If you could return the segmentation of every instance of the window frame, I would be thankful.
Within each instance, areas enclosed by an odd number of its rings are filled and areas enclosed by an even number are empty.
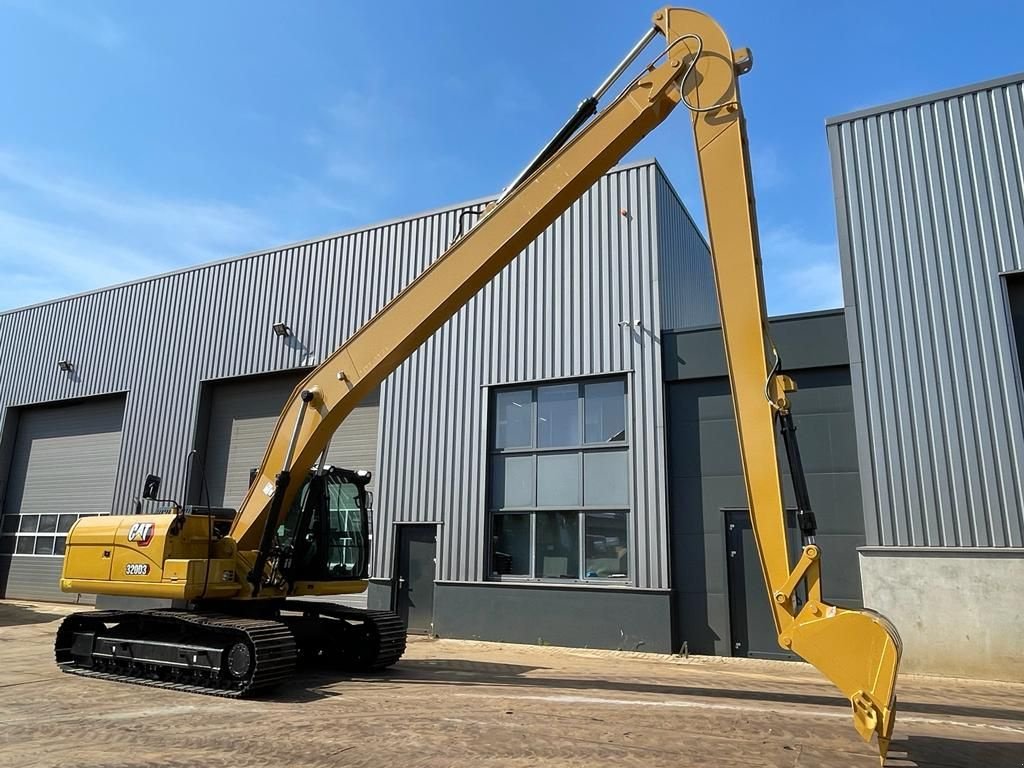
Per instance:
[[[85,517],[100,516],[96,514],[83,514],[62,512],[42,513],[37,512],[19,513],[5,513],[0,516],[0,540],[13,542],[11,552],[0,551],[0,557],[63,557],[65,550],[56,552],[59,543],[63,542],[65,548],[70,528],[66,531],[60,531],[60,517],[73,517],[71,525]],[[55,530],[51,531],[43,531],[39,529],[42,517],[51,515],[56,517]],[[49,553],[41,552],[36,552],[39,538],[48,538],[52,539]],[[19,543],[24,540],[31,540],[31,551],[18,552]],[[35,518],[35,530],[22,530],[23,521]],[[3,531],[3,525],[8,520],[16,520],[16,530],[10,531]]]
[[[487,578],[495,582],[615,586],[632,587],[636,584],[635,566],[634,484],[632,467],[631,382],[627,372],[565,379],[552,379],[491,386],[487,395],[488,411],[486,450],[486,476],[484,500],[488,544],[485,559]],[[620,513],[625,519],[628,577],[586,577],[586,546],[587,536],[586,517],[588,513]],[[566,513],[577,515],[577,576],[560,578],[537,576],[537,514]],[[538,447],[538,389],[575,384],[577,388],[577,422],[578,444]],[[622,440],[587,442],[586,429],[586,386],[602,382],[613,382],[622,384],[623,421]],[[589,453],[605,453],[620,452],[626,457],[625,504],[585,505],[585,455]],[[529,575],[495,573],[494,556],[494,520],[497,515],[529,515]],[[579,462],[577,504],[542,505],[538,503],[538,456],[560,454],[577,456]],[[528,456],[532,458],[533,506],[498,507],[493,497],[495,460],[506,456]],[[506,391],[530,391],[530,447],[495,447],[499,415],[497,407],[498,397]]]
[[[1024,322],[1020,322],[1024,315],[1024,270],[1014,270],[1001,273],[1004,298],[1005,314],[1011,350],[1011,367],[1015,365],[1020,391],[1024,393]]]

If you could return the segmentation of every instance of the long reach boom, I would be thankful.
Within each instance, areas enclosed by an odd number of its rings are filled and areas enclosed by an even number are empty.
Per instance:
[[[214,597],[219,611],[256,600],[264,607],[293,596],[350,592],[365,584],[366,564],[342,577],[342,564],[307,566],[302,558],[325,557],[323,547],[313,552],[304,533],[290,546],[280,544],[293,503],[315,467],[297,530],[319,531],[324,548],[329,540],[325,483],[351,482],[365,516],[361,477],[325,474],[323,456],[335,430],[361,401],[681,103],[688,114],[694,135],[749,506],[767,593],[780,645],[812,663],[849,698],[856,729],[867,742],[876,733],[883,763],[896,718],[894,688],[902,646],[895,628],[877,613],[831,606],[821,598],[821,551],[815,540],[815,522],[806,491],[787,394],[795,385],[782,371],[768,335],[752,185],[738,77],[751,69],[752,55],[745,49],[733,50],[718,23],[696,10],[666,8],[655,12],[652,27],[531,163],[465,234],[298,385],[281,413],[260,468],[225,537],[214,536],[212,514],[121,527],[101,519],[82,519],[69,538],[62,589],[134,596],[175,596],[194,601],[199,614],[80,614],[62,628],[56,655],[69,671],[97,675],[97,665],[123,675],[132,670],[103,649],[131,645],[137,654],[150,653],[149,669],[174,681],[186,673],[161,657],[165,645],[148,642],[153,632],[199,639],[227,661],[213,666],[208,679],[241,695],[286,677],[298,641],[315,644],[312,655],[334,653],[336,633],[345,630],[354,658],[368,668],[381,668],[398,660],[405,641],[396,616],[361,614],[362,634],[354,635],[338,610],[304,617],[248,619],[203,618],[202,609]],[[803,546],[795,568],[788,552],[780,470],[776,457],[776,424],[781,429],[793,479]],[[597,103],[659,33],[666,43],[659,56],[598,113]],[[118,565],[142,535],[151,555],[165,553],[150,565]],[[122,627],[108,643],[104,627],[116,621]],[[296,578],[302,567],[321,576]]]

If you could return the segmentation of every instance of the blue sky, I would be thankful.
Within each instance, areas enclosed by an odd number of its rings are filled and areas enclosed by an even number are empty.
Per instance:
[[[438,2],[119,2],[0,0],[0,71],[5,73],[0,122],[0,310],[491,194],[506,184],[644,31],[656,4],[602,1]],[[842,301],[824,120],[836,114],[1024,70],[1017,37],[1024,26],[1024,3],[973,3],[969,12],[949,2],[707,3],[700,5],[720,21],[734,44],[753,48],[756,68],[743,81],[762,236],[769,308],[773,314],[839,306]],[[687,121],[678,111],[626,158],[657,157],[702,228],[703,218]]]

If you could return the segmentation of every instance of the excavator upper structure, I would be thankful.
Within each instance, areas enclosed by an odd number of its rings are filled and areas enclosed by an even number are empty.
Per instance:
[[[901,648],[895,628],[879,614],[830,605],[821,598],[822,551],[814,541],[815,521],[806,492],[787,393],[796,385],[784,374],[768,333],[744,115],[737,79],[753,66],[749,50],[733,49],[717,22],[697,11],[669,7],[655,12],[650,29],[529,165],[442,255],[298,385],[285,406],[245,499],[237,511],[172,505],[170,513],[83,518],[68,536],[61,586],[67,592],[174,600],[177,608],[83,612],[69,615],[56,636],[56,662],[69,673],[232,696],[254,693],[287,678],[299,661],[375,670],[395,663],[405,648],[404,628],[396,615],[385,611],[361,611],[303,597],[361,592],[367,585],[368,474],[330,467],[325,454],[332,435],[352,409],[678,106],[689,118],[697,153],[748,500],[767,593],[780,643],[814,665],[848,697],[856,729],[868,741],[875,733],[883,760],[892,734],[895,710],[894,688]],[[797,515],[804,543],[799,556],[788,551],[780,470],[776,455],[777,431],[782,433],[799,509]],[[658,55],[599,112],[597,104],[658,36],[665,42]]]

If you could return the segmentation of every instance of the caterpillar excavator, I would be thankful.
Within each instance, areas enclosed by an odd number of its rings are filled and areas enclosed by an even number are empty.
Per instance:
[[[752,69],[750,50],[732,48],[718,23],[698,11],[668,7],[654,13],[652,27],[515,180],[443,254],[297,386],[284,407],[250,489],[237,512],[172,506],[170,513],[82,518],[68,536],[61,581],[64,592],[177,600],[175,609],[91,611],[69,615],[56,633],[56,662],[69,673],[227,696],[252,695],[290,677],[298,661],[378,670],[396,662],[405,649],[404,627],[394,613],[351,609],[301,598],[363,591],[367,587],[367,474],[329,467],[325,453],[332,435],[351,410],[678,105],[687,113],[694,134],[747,492],[764,580],[780,644],[815,666],[849,698],[855,728],[867,742],[875,734],[883,764],[895,721],[895,683],[902,646],[895,628],[880,614],[830,605],[821,598],[822,552],[814,540],[815,519],[807,496],[787,393],[796,386],[781,370],[767,327],[753,193],[738,78]],[[776,425],[780,428],[793,479],[803,546],[798,559],[788,553],[779,465],[776,456]],[[599,112],[598,103],[659,34],[665,41],[660,53]]]

